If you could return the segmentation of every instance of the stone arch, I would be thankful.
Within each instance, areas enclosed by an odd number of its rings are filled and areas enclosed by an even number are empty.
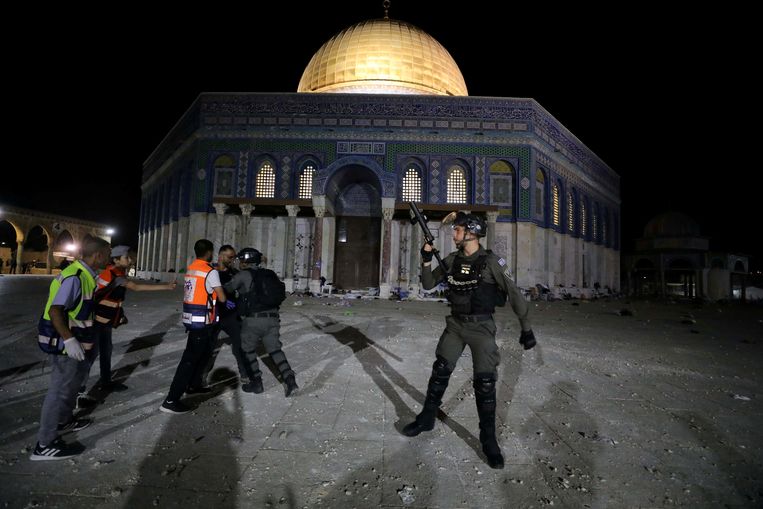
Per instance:
[[[373,172],[378,180],[381,188],[381,196],[385,198],[394,198],[396,195],[396,189],[395,174],[391,174],[385,171],[380,164],[371,158],[360,156],[349,156],[339,159],[324,169],[319,170],[315,183],[315,194],[320,195],[328,195],[329,183],[333,180],[334,176],[344,168],[351,165],[361,166]]]

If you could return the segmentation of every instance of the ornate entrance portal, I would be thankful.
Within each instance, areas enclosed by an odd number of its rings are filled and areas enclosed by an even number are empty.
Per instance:
[[[371,170],[359,165],[352,165],[344,168],[336,174],[330,185],[330,189],[335,192],[336,232],[334,267],[334,286],[343,289],[362,289],[379,286],[381,239],[381,191],[379,182],[376,176]]]

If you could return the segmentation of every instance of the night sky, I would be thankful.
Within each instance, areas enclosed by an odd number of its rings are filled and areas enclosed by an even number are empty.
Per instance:
[[[631,11],[562,11],[546,7],[531,13],[513,5],[502,12],[486,11],[484,2],[462,3],[393,1],[389,15],[420,27],[444,45],[460,67],[471,96],[533,97],[621,177],[623,247],[627,251],[652,216],[671,209],[692,215],[714,248],[755,255],[758,268],[763,256],[757,222],[761,192],[754,184],[760,165],[749,121],[759,114],[756,96],[761,88],[751,75],[760,62],[744,24],[752,15],[700,11],[667,13],[629,4]],[[20,39],[10,53],[6,70],[14,70],[6,97],[6,126],[13,121],[14,143],[5,142],[7,160],[0,183],[0,202],[96,220],[118,228],[114,241],[136,245],[142,163],[201,92],[294,92],[311,55],[335,33],[359,21],[382,16],[381,0],[300,4],[289,2],[268,3],[268,13],[253,7],[205,7],[205,12],[151,12],[127,5],[118,8],[136,11],[98,14],[101,20],[86,24],[76,21],[81,12],[48,12],[25,39],[33,37],[47,49],[32,53]],[[62,180],[78,181],[80,192]],[[59,14],[73,21],[59,23]]]

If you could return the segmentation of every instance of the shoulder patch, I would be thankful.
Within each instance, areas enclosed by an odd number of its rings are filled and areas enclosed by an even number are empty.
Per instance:
[[[503,258],[499,257],[498,259],[498,263],[500,266],[504,266],[506,265],[506,261]]]

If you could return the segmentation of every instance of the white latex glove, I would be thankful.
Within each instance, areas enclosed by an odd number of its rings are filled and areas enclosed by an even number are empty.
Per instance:
[[[85,353],[79,341],[74,337],[64,340],[65,347],[65,351],[68,356],[79,361],[83,361],[85,358]]]

